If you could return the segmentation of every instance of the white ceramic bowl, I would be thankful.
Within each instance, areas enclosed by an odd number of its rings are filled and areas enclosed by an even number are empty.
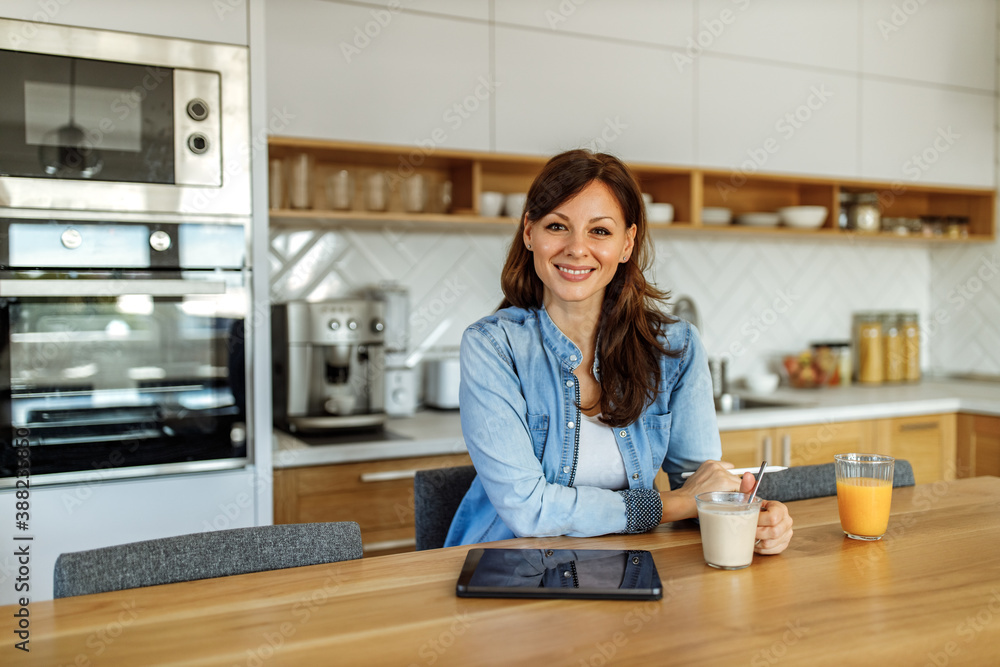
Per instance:
[[[768,227],[777,226],[781,220],[777,213],[769,212],[753,212],[739,215],[736,219],[737,223],[743,225],[763,227]]]
[[[828,210],[826,206],[792,206],[778,209],[778,213],[783,224],[790,227],[814,229],[821,227],[827,218]]]
[[[522,215],[524,207],[527,197],[527,193],[514,193],[506,195],[504,202],[504,214],[509,217],[518,218]]]
[[[732,219],[732,213],[729,208],[719,207],[703,207],[701,215],[702,224],[707,225],[729,225]]]
[[[668,224],[673,221],[674,210],[672,205],[668,203],[646,203],[646,216],[649,223]]]
[[[489,191],[485,191],[480,194],[480,215],[487,217],[496,217],[500,216],[503,209],[504,201],[504,193]]]
[[[647,205],[653,202],[653,195],[649,193],[641,193],[641,196],[645,204]]]
[[[777,389],[780,379],[779,375],[772,373],[760,373],[749,375],[744,379],[749,390],[758,394],[768,394],[772,393]]]

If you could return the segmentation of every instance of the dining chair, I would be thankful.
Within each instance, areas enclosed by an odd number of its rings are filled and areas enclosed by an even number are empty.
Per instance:
[[[355,522],[339,522],[271,525],[205,532],[124,544],[84,551],[61,554],[56,561],[54,571],[54,597],[59,598],[256,572],[357,559],[362,557],[362,543],[359,525]]]
[[[834,463],[825,463],[812,465],[793,466],[783,471],[763,475],[757,494],[764,499],[785,502],[836,495],[836,476]],[[913,486],[915,482],[911,464],[907,460],[895,459],[893,487]]]
[[[415,536],[415,547],[417,551],[443,547],[453,518],[460,504],[476,475],[474,465],[461,466],[417,471],[414,480]]]

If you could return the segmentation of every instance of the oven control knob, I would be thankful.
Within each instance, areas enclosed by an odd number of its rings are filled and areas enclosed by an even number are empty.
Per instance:
[[[384,329],[384,324],[381,320],[377,319],[373,319],[371,323],[371,329],[373,333],[381,333]]]
[[[194,133],[188,137],[187,142],[188,147],[191,152],[199,155],[207,152],[209,148],[209,141],[207,136],[201,133]]]
[[[189,101],[186,108],[189,117],[196,121],[204,121],[209,115],[209,106],[205,101],[199,98],[196,98]]]
[[[347,327],[352,331],[353,331],[357,330],[358,326],[358,322],[354,319],[350,319],[347,323]]]
[[[337,331],[340,329],[341,325],[340,321],[336,319],[331,319],[328,323],[328,328],[333,331]]]
[[[163,252],[171,247],[172,240],[169,234],[161,230],[153,232],[150,236],[149,242],[152,249]]]
[[[82,243],[82,236],[79,231],[73,228],[67,228],[61,235],[60,239],[63,246],[68,249],[77,249]]]

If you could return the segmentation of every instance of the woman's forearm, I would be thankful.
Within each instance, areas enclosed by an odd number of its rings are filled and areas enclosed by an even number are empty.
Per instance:
[[[692,495],[691,495],[682,488],[670,491],[660,491],[662,510],[661,523],[683,520],[697,516],[696,504]]]

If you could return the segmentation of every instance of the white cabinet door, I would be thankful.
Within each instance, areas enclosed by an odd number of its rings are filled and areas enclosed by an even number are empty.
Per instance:
[[[701,0],[698,4],[698,46],[704,46],[706,52],[764,59],[801,66],[813,66],[843,70],[845,74],[858,68],[858,3],[837,1],[831,2],[805,2],[790,0],[763,2],[747,0]]]
[[[757,172],[787,172],[827,175],[851,175],[857,171],[857,78],[830,72],[739,61],[705,54],[700,61],[698,132],[700,165],[737,171],[750,175]]]
[[[489,63],[489,32],[487,24],[400,11],[381,6],[344,5],[318,0],[268,1],[265,21],[268,107],[285,112],[284,126],[272,133],[296,136],[412,145],[418,143],[428,149],[443,147],[489,150],[490,107],[494,89]]]
[[[693,37],[694,11],[693,0],[631,0],[624,2],[617,0],[568,0],[557,2],[540,2],[529,0],[506,0],[495,3],[495,19],[498,23],[522,26],[560,33],[588,35],[679,47],[685,47]]]
[[[626,160],[689,164],[693,157],[693,77],[690,68],[681,74],[665,49],[630,45],[526,29],[496,27],[496,66],[498,89],[496,100],[496,147],[497,151],[548,155],[572,148],[584,147],[611,152]]]
[[[962,0],[958,2],[927,2],[923,0],[866,0],[861,4],[862,72],[904,78],[916,81],[995,90],[997,24],[996,20],[997,4],[994,0]]]
[[[0,8],[0,17],[171,37],[241,45],[248,45],[247,20],[247,0],[131,0],[127,2],[120,0],[91,0],[71,2],[67,0],[5,0]]]
[[[33,540],[16,543],[29,545],[28,591],[16,592],[15,586],[19,565],[14,557],[13,540],[4,539],[4,553],[0,557],[0,605],[12,604],[22,595],[33,601],[52,599],[54,564],[60,554],[156,538],[255,525],[254,473],[251,469],[228,472],[180,475],[139,480],[99,481],[89,484],[31,488],[28,530],[17,536],[33,536]],[[16,498],[12,489],[0,490],[0,516],[13,527]]]
[[[867,80],[862,83],[861,177],[911,183],[931,183],[994,187],[994,142],[995,100],[991,93],[964,92],[923,85],[891,82],[880,80]]]

